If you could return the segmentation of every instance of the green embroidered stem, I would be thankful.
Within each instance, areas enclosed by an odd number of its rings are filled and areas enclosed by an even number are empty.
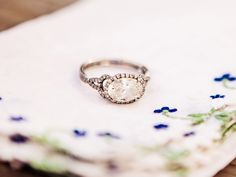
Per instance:
[[[203,113],[191,114],[187,116],[191,118],[188,118],[192,120],[192,125],[195,126],[205,122],[205,121],[209,119],[216,114],[216,113],[221,111],[225,109],[226,107],[227,106],[222,106],[224,107],[221,107],[217,109],[213,108],[207,113]]]
[[[163,116],[174,119],[188,120],[192,121],[192,126],[196,126],[201,124],[212,118],[214,118],[222,122],[221,131],[221,139],[224,139],[228,133],[229,132],[233,130],[233,131],[235,130],[236,132],[236,110],[230,111],[226,109],[233,106],[231,105],[225,105],[217,109],[213,108],[208,112],[206,113],[201,113],[191,114],[186,117],[178,117],[170,115],[168,111],[165,111],[161,114],[163,114]]]
[[[192,121],[192,125],[198,125],[202,123],[203,123],[208,119],[215,113],[215,108],[213,111],[213,109],[208,113],[202,113],[192,114],[188,115]]]
[[[231,90],[236,90],[236,88],[234,87],[232,87],[228,85],[229,81],[226,79],[224,79],[223,82],[222,82],[224,87]]]
[[[187,117],[179,117],[170,115],[168,111],[165,111],[161,114],[164,116],[169,118],[176,119],[189,120]]]
[[[224,139],[228,133],[229,132],[235,128],[236,126],[236,121],[235,121],[232,123],[226,128],[224,130],[222,133],[222,139]]]

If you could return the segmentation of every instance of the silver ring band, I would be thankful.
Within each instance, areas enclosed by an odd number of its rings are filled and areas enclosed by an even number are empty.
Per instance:
[[[88,78],[87,75],[85,71],[90,68],[94,67],[103,66],[116,66],[127,67],[132,68],[138,71],[138,73],[143,74],[143,75],[148,77],[148,70],[145,66],[129,62],[122,60],[113,60],[103,59],[105,60],[93,61],[92,61],[82,64],[80,68],[80,77],[83,81],[87,82]]]

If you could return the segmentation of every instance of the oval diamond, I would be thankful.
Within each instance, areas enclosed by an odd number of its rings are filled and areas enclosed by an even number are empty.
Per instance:
[[[132,78],[119,78],[121,79],[117,79],[110,83],[107,90],[108,95],[110,96],[112,100],[118,102],[122,103],[126,103],[134,101],[139,98],[143,95],[144,89],[143,85],[137,80]]]

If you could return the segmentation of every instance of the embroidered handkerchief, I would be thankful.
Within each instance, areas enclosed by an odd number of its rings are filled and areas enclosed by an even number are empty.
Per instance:
[[[0,34],[0,78],[1,82],[0,93],[0,160],[9,162],[18,167],[24,164],[29,164],[34,169],[56,174],[71,174],[76,176],[95,177],[115,176],[120,177],[149,177],[154,176],[169,177],[173,176],[190,177],[211,177],[233,160],[236,155],[236,83],[235,56],[236,26],[232,22],[236,16],[234,1],[223,2],[217,1],[159,1],[91,0],[78,3],[66,9],[52,15],[41,18]],[[81,82],[78,75],[79,66],[86,60],[107,57],[123,58],[143,64],[149,68],[151,79],[144,96],[140,101],[129,105],[118,105],[110,103],[103,99],[92,89]]]

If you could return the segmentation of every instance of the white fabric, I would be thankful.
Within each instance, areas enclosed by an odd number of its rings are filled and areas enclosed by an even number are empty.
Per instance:
[[[181,116],[191,113],[206,112],[214,106],[226,103],[235,103],[236,95],[235,91],[227,90],[213,81],[214,77],[229,72],[236,74],[235,68],[236,60],[236,22],[236,2],[232,0],[223,1],[217,0],[201,0],[197,1],[181,0],[177,1],[173,0],[160,1],[156,0],[90,0],[79,2],[57,13],[34,20],[7,31],[0,33],[0,95],[3,99],[0,105],[0,115],[6,119],[10,115],[21,115],[27,118],[32,125],[34,129],[68,129],[79,128],[87,130],[92,134],[101,131],[109,131],[116,132],[129,141],[147,144],[153,144],[153,139],[155,135],[155,143],[163,143],[185,131],[185,122],[179,121],[168,132],[157,135],[152,126],[158,122],[170,122],[175,120],[158,119],[158,115],[152,113],[154,109],[166,106],[178,108],[177,115]],[[126,105],[111,104],[103,99],[92,89],[79,80],[78,71],[80,64],[91,59],[112,57],[128,59],[143,64],[149,68],[151,79],[146,90],[144,97],[134,104]],[[227,154],[223,154],[220,163],[210,164],[196,176],[209,177],[221,169],[236,156],[235,145],[236,135],[229,138]],[[217,135],[208,133],[209,127],[214,129],[214,123],[202,128],[203,134],[191,143],[200,144]],[[220,93],[227,95],[224,100],[211,100],[208,96]],[[216,159],[214,155],[209,154],[209,159]],[[216,150],[223,152],[223,145]],[[94,144],[99,143],[94,140]]]

